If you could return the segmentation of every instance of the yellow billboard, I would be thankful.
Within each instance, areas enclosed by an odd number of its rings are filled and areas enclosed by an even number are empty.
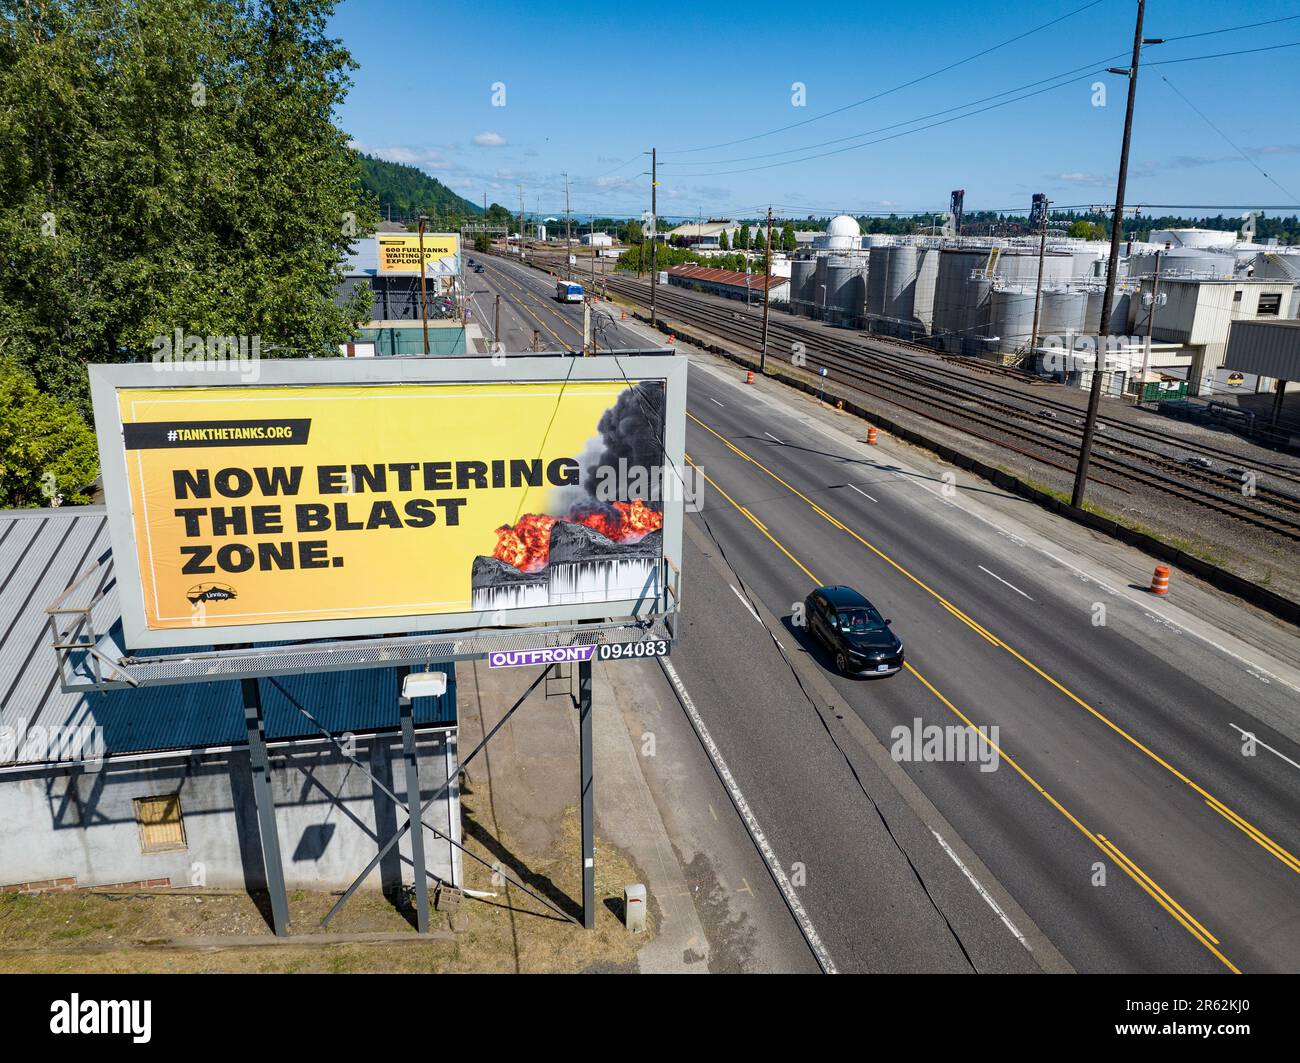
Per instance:
[[[420,234],[400,233],[380,234],[376,237],[378,253],[378,273],[383,274],[419,274],[421,269]],[[424,262],[427,272],[438,275],[459,274],[459,235],[446,233],[425,233],[423,237]]]
[[[611,614],[602,604],[655,597],[663,564],[663,507],[653,484],[663,465],[664,380],[561,380],[425,382],[259,386],[119,387],[113,393],[121,430],[122,486],[129,498],[129,527],[147,633],[194,629],[195,643],[220,642],[221,628],[394,617],[392,631],[410,630],[399,618],[467,614],[501,625],[525,609],[527,618]]]

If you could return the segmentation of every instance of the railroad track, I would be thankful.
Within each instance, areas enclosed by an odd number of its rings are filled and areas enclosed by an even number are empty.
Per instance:
[[[922,417],[1010,449],[1061,470],[1073,471],[1082,432],[1079,425],[1062,423],[1066,417],[1076,419],[1080,413],[1067,403],[1030,396],[995,382],[972,381],[967,374],[938,365],[935,352],[895,348],[850,334],[842,340],[817,329],[787,321],[783,315],[769,318],[769,351],[773,341],[802,344],[805,354],[857,388]],[[1289,480],[1274,468],[1250,470],[1250,461],[1214,448],[1197,448],[1234,462],[1241,473],[1254,472],[1253,494],[1244,493],[1241,481],[1221,472],[1196,469],[1141,443],[1123,439],[1120,432],[1156,439],[1164,446],[1190,449],[1185,443],[1133,428],[1125,423],[1102,421],[1102,437],[1094,454],[1092,480],[1132,494],[1132,484],[1159,491],[1293,540],[1300,539],[1300,498],[1261,481],[1267,475]],[[757,314],[659,288],[656,304],[687,323],[695,323],[717,335],[756,349],[762,323]],[[609,290],[646,302],[647,283],[613,276],[606,281]],[[1038,405],[1046,416],[1017,404]]]
[[[769,352],[773,341],[802,344],[803,352],[857,388],[921,417],[1013,451],[1063,471],[1073,472],[1083,430],[1076,423],[1080,412],[1068,403],[1024,393],[996,381],[972,380],[967,372],[947,367],[933,350],[904,342],[885,341],[848,332],[842,337],[828,335],[823,329],[790,320],[783,314],[769,316]],[[1285,479],[1275,467],[1250,470],[1247,460],[1210,446],[1195,448],[1235,462],[1241,473],[1254,472],[1253,494],[1244,493],[1242,481],[1224,473],[1198,469],[1145,445],[1121,439],[1119,432],[1149,438],[1165,446],[1190,449],[1185,443],[1125,423],[1101,420],[1089,480],[1132,494],[1120,480],[1160,491],[1290,539],[1300,539],[1300,497],[1261,482],[1266,475]],[[659,286],[656,304],[683,320],[756,350],[762,327],[759,313]],[[646,304],[649,283],[624,277],[606,277],[607,288]],[[552,274],[563,268],[563,262],[534,254],[531,264]],[[1030,411],[1017,403],[1039,407]]]

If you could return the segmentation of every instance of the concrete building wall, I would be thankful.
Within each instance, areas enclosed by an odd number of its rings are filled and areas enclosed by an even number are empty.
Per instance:
[[[78,887],[170,878],[172,886],[203,885],[220,888],[264,888],[265,878],[246,749],[164,760],[108,761],[96,773],[74,768],[41,769],[0,775],[0,850],[3,854],[3,886],[72,877]],[[346,888],[405,819],[405,812],[334,747],[323,742],[272,746],[272,783],[286,887],[325,890]],[[432,804],[424,819],[459,842],[461,837],[455,732],[439,731],[416,736],[422,801],[427,801],[451,778],[447,797]],[[143,853],[134,801],[140,797],[179,794],[185,847],[156,853]],[[404,802],[407,790],[399,735],[357,739],[355,757]],[[392,888],[411,878],[410,833],[368,877],[364,888]],[[426,829],[426,865],[436,876],[462,884],[460,854]]]

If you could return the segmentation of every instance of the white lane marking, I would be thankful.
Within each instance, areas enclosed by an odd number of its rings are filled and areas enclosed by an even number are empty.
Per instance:
[[[710,396],[710,400],[719,406],[725,408],[724,404],[715,399]]]
[[[795,890],[710,734],[676,670],[667,657],[659,657],[659,663],[673,686],[690,722],[752,838],[824,974],[834,974],[839,972],[813,924]]]
[[[1030,596],[1004,579],[982,565],[977,566],[983,571],[1028,600],[1033,601]]]
[[[1215,638],[1193,628],[1181,628],[1177,631],[1189,635],[1242,665],[1253,677],[1257,671],[1269,681],[1276,682],[1300,694],[1300,685],[1277,675],[1257,662],[1226,646]],[[1144,611],[1144,603],[1129,594],[1113,588],[1102,580],[1087,573],[1076,564],[1058,555],[1039,541],[1028,545],[1038,554],[1084,579],[1095,583],[1108,593]],[[839,433],[818,422],[811,421],[807,424],[826,440],[835,445],[843,457],[852,457],[856,449],[844,443]],[[1008,534],[995,521],[978,510],[963,504],[962,511],[1000,534]],[[745,387],[718,371],[699,363],[694,363],[720,383],[735,390]],[[775,412],[788,417],[792,416],[777,398],[754,393],[757,398]],[[938,489],[919,483],[921,489],[941,498]],[[1247,646],[1262,653],[1270,652],[1254,646]],[[902,473],[894,473],[901,478]],[[1157,619],[1149,614],[1149,619]]]
[[[734,585],[728,584],[749,613],[753,616],[755,620],[762,624],[760,617],[741,593]]]
[[[1253,733],[1247,731],[1235,724],[1230,724],[1230,726],[1239,732],[1244,738],[1248,738],[1261,747],[1273,753],[1294,767],[1300,770],[1300,764],[1286,756],[1277,750],[1259,740]]]
[[[931,829],[934,836],[940,845],[971,883],[977,891],[1027,951],[1033,952],[1031,947],[1024,936],[1011,921],[994,899],[971,872],[952,849],[938,833]]]
[[[775,441],[782,445],[785,445],[783,441],[777,437],[768,432],[763,433]]]
[[[878,500],[850,483],[848,486],[859,494],[873,502],[877,502]]]

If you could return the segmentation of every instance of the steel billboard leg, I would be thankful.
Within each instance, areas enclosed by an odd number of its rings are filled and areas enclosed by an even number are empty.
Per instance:
[[[595,896],[594,807],[592,744],[592,666],[590,661],[579,662],[579,706],[581,801],[582,896],[583,924],[586,929],[595,929]]]
[[[414,873],[414,885],[417,915],[417,930],[421,935],[429,931],[429,907],[424,845],[424,828],[420,820],[420,793],[418,775],[418,764],[415,742],[412,701],[408,698],[399,697],[403,750],[406,775],[406,787],[410,820],[414,826],[411,832]],[[399,672],[398,684],[400,689],[402,672]]]
[[[286,937],[289,931],[287,898],[270,777],[270,763],[265,743],[259,682],[255,677],[241,680],[245,712],[246,731],[250,758],[250,765],[268,893],[271,906],[274,933],[278,937]]]

